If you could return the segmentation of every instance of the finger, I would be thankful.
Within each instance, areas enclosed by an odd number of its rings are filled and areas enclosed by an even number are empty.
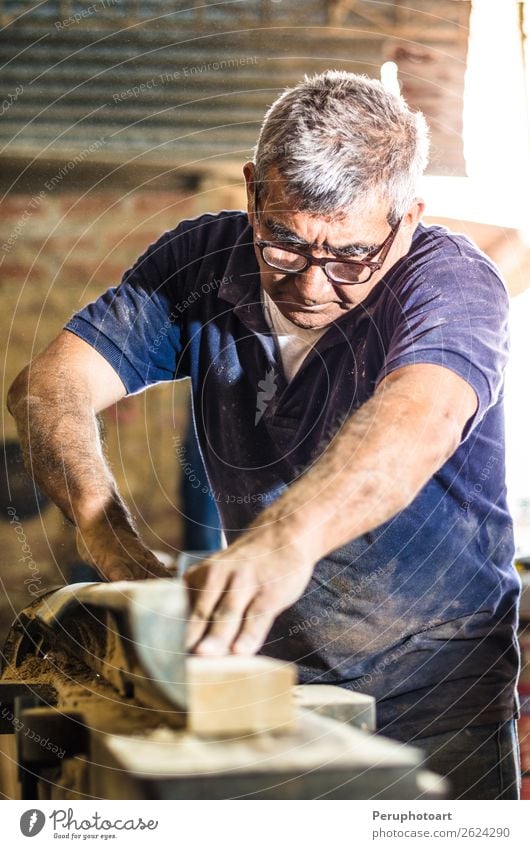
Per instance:
[[[129,569],[133,578],[137,580],[144,580],[154,578],[167,578],[171,576],[165,565],[157,558],[157,556],[143,545],[139,543],[135,545],[122,546],[123,550],[120,556],[116,557],[116,564]]]
[[[125,558],[120,562],[115,562],[111,565],[105,568],[104,572],[110,581],[125,580],[144,580],[152,578],[167,577],[167,575],[156,574],[148,572],[147,569],[151,567],[150,563],[148,568],[144,563],[132,560],[126,560]]]
[[[117,565],[108,569],[104,572],[100,569],[98,569],[99,573],[106,579],[111,582],[114,582],[124,580],[132,581],[136,579],[131,569],[125,565]]]
[[[201,566],[194,568],[194,574],[187,574],[183,577],[189,589],[191,609],[186,635],[186,647],[189,652],[200,640],[206,631],[213,612],[223,591],[226,578],[225,574],[215,574],[211,568]]]
[[[228,654],[233,641],[240,631],[243,616],[253,596],[253,590],[249,587],[242,586],[236,579],[232,579],[228,587],[224,592],[220,602],[211,614],[209,626],[205,635],[196,645],[195,652],[200,655],[221,656]]]
[[[143,576],[145,579],[154,578],[173,578],[174,576],[172,572],[163,564],[159,560],[154,560],[142,567]]]
[[[263,598],[257,597],[248,607],[244,615],[240,632],[232,644],[231,651],[234,654],[255,654],[263,644],[278,611],[270,602],[265,602]]]

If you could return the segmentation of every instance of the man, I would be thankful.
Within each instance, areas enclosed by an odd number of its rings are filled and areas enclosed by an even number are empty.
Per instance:
[[[186,576],[192,602],[188,644],[198,654],[263,653],[297,662],[301,681],[333,683],[376,695],[380,731],[399,740],[415,742],[431,754],[431,765],[451,778],[455,798],[517,798],[514,688],[518,663],[515,630],[519,583],[513,568],[512,529],[505,501],[501,378],[506,358],[507,293],[495,267],[466,237],[419,223],[424,209],[417,185],[426,164],[428,143],[425,120],[374,80],[331,70],[284,92],[266,114],[253,161],[244,165],[249,212],[225,211],[182,222],[151,246],[115,287],[79,312],[17,379],[8,397],[35,477],[78,528],[80,550],[108,580],[164,575],[165,571],[137,535],[101,451],[95,414],[124,396],[161,381],[191,377],[197,433],[229,546],[191,569]]]

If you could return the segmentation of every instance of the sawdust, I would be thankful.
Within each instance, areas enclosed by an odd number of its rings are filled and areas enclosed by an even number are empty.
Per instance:
[[[34,680],[39,682],[52,684],[54,671],[44,659],[35,657],[27,657],[19,667],[7,667],[2,676],[2,680],[8,679],[25,683],[29,680]]]

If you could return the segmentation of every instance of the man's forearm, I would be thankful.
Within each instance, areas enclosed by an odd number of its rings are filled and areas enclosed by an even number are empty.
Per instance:
[[[372,398],[349,418],[313,466],[273,504],[261,513],[243,534],[225,550],[190,568],[185,577],[192,594],[192,614],[188,632],[190,647],[199,654],[247,653],[256,651],[263,642],[276,616],[296,601],[307,586],[318,560],[347,542],[377,527],[404,508],[458,447],[465,425],[476,409],[477,398],[473,389],[459,376],[439,366],[419,365],[402,368],[385,380]]]
[[[8,405],[16,420],[27,467],[36,481],[78,529],[77,542],[80,555],[108,580],[139,579],[154,577],[167,577],[169,573],[140,539],[125,504],[120,497],[113,477],[104,457],[97,420],[89,388],[79,377],[75,378],[56,362],[53,370],[45,355],[42,359],[25,370],[19,377],[10,391]]]
[[[27,369],[15,383],[9,395],[8,406],[15,419],[27,467],[38,484],[59,507],[67,518],[80,527],[90,523],[103,515],[105,511],[112,511],[114,519],[127,522],[126,510],[118,496],[113,477],[103,455],[96,416],[91,407],[89,393],[82,383],[71,383],[57,374],[51,381],[49,373],[45,381]]]
[[[125,386],[112,366],[93,348],[74,334],[64,330],[20,374],[9,391],[8,407],[15,418],[27,467],[38,484],[77,527],[77,546],[81,557],[96,568],[103,577],[112,580],[126,580],[168,576],[169,572],[140,539],[126,506],[120,497],[112,474],[103,454],[96,414],[125,396]]]
[[[352,539],[372,530],[391,518],[410,503],[429,479],[457,448],[461,434],[461,426],[457,417],[445,416],[439,404],[426,411],[423,400],[416,399],[409,383],[396,381],[383,388],[350,417],[311,468],[272,505],[261,513],[249,529],[250,534],[262,534],[267,526],[277,539],[279,547],[298,545],[314,562]]]

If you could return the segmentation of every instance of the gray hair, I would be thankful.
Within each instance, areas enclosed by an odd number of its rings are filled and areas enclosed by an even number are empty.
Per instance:
[[[387,91],[379,81],[344,71],[329,70],[320,74],[308,76],[293,88],[286,89],[267,111],[254,152],[256,179],[260,191],[272,177],[271,170],[275,169],[285,180],[285,195],[303,211],[323,216],[369,207],[382,200],[389,204],[388,220],[393,224],[405,213],[417,195],[419,182],[428,162],[429,132],[423,113],[411,111],[403,97]]]

